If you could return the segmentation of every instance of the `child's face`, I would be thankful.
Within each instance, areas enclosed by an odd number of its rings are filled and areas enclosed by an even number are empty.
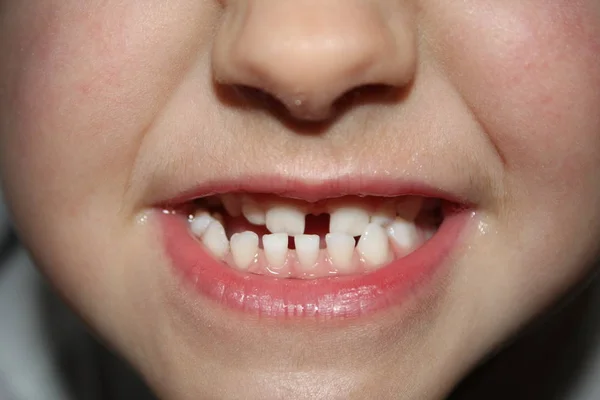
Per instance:
[[[600,0],[481,0],[447,1],[332,0],[130,1],[35,0],[0,2],[1,167],[6,195],[22,238],[40,267],[89,324],[136,367],[163,397],[175,399],[220,398],[388,398],[431,399],[442,397],[481,358],[586,276],[597,253],[600,231]],[[193,236],[185,216],[203,207],[214,211],[225,198],[224,218],[197,214]],[[215,206],[191,198],[228,191],[232,196],[213,196]],[[240,217],[241,192],[248,192]],[[288,243],[285,235],[297,235],[308,234]]]

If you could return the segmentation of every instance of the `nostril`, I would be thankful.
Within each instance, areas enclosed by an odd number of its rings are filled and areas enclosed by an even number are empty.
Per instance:
[[[232,85],[231,87],[241,103],[246,106],[263,110],[268,110],[268,112],[278,115],[284,115],[288,113],[287,107],[277,98],[265,90],[256,87],[245,85]]]
[[[403,87],[412,80],[415,71],[417,54],[415,34],[408,12],[403,6],[381,7],[375,4],[358,0],[335,0],[322,3],[286,1],[264,2],[230,2],[221,29],[217,32],[212,50],[212,68],[215,82],[219,85],[236,86],[246,103],[270,107],[278,114],[294,122],[327,123],[338,116],[338,106],[352,104],[357,102],[389,99],[390,89]]]
[[[333,103],[337,113],[340,113],[349,108],[366,104],[382,104],[393,103],[399,100],[405,89],[395,86],[383,84],[366,84],[355,87],[349,90],[342,95]]]
[[[230,87],[237,98],[237,104],[244,107],[250,107],[263,110],[275,115],[287,122],[316,124],[330,122],[333,118],[337,118],[350,108],[368,104],[386,104],[398,101],[403,93],[403,88],[382,84],[367,84],[355,87],[347,91],[332,102],[328,102],[320,105],[316,104],[309,99],[298,96],[284,100],[280,99],[269,92],[256,87],[245,85],[231,85]]]
[[[259,109],[267,112],[277,117],[285,123],[292,123],[300,126],[304,123],[317,123],[327,122],[332,116],[333,105],[329,104],[326,106],[317,106],[312,102],[300,95],[286,98],[281,98],[274,95],[270,92],[253,86],[236,84],[238,85],[218,85],[218,92],[222,100],[227,102],[231,106]],[[226,91],[229,95],[223,95]],[[236,98],[233,100],[231,95]]]

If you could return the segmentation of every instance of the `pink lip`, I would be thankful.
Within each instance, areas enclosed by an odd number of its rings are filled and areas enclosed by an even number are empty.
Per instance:
[[[406,302],[420,288],[427,285],[442,268],[468,222],[471,213],[464,209],[449,213],[435,236],[411,254],[369,274],[352,276],[323,278],[312,280],[280,279],[236,271],[211,257],[189,232],[187,220],[180,214],[156,212],[163,235],[164,247],[175,268],[187,281],[192,283],[199,294],[232,309],[262,316],[292,318],[312,317],[322,319],[352,318],[370,314],[379,310]],[[168,204],[176,204],[200,195],[233,191],[249,191],[263,193],[283,193],[302,198],[316,198],[352,193],[388,195],[403,194],[418,194],[449,199],[447,195],[436,193],[432,189],[416,191],[417,185],[412,185],[412,190],[401,192],[397,189],[382,189],[379,184],[347,186],[340,191],[341,185],[294,185],[276,186],[276,181],[265,180],[268,184],[252,185],[252,191],[245,184],[222,184],[218,186],[204,187],[181,196]]]
[[[470,202],[462,196],[440,189],[431,187],[418,181],[400,183],[384,179],[373,179],[364,177],[356,179],[349,176],[326,180],[320,180],[313,182],[305,180],[293,179],[277,176],[257,176],[227,181],[209,182],[184,191],[180,195],[159,203],[164,206],[177,205],[199,197],[222,193],[235,192],[262,193],[271,193],[285,197],[294,198],[310,202],[347,195],[380,196],[421,195],[419,196],[441,198],[457,204],[462,204],[468,207]]]

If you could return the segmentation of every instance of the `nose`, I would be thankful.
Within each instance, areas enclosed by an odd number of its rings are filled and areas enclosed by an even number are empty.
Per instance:
[[[402,87],[412,80],[416,65],[416,47],[414,30],[411,26],[411,18],[402,1],[374,0],[231,0],[226,3],[222,22],[214,42],[212,61],[214,79],[220,84],[249,87],[265,92],[279,100],[295,118],[306,120],[323,120],[329,118],[336,100],[351,90],[369,85]]]

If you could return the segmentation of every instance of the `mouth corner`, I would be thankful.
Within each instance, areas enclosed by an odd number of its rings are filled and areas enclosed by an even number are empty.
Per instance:
[[[432,274],[450,251],[465,218],[458,218],[471,208],[466,202],[453,201],[451,197],[428,190],[417,192],[415,185],[409,190],[388,189],[375,195],[374,191],[336,192],[329,190],[324,197],[314,197],[315,191],[298,197],[298,189],[266,191],[264,187],[253,186],[251,191],[243,185],[222,186],[200,191],[161,206],[165,231],[167,253],[179,271],[192,278],[203,294],[242,310],[253,310],[262,314],[275,316],[288,315],[290,307],[303,309],[304,316],[335,312],[325,306],[326,299],[339,298],[341,293],[354,293],[357,298],[343,307],[345,315],[352,306],[354,313],[386,303],[390,293],[394,298],[424,276]],[[275,304],[284,307],[274,311]]]

